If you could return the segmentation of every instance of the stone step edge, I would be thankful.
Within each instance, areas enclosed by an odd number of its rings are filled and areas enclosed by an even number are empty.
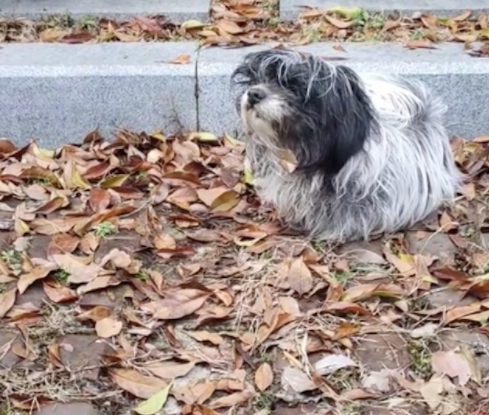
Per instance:
[[[82,139],[87,132],[97,128],[107,134],[120,127],[143,131],[162,130],[167,133],[183,130],[203,130],[218,133],[238,134],[240,125],[230,87],[230,75],[247,53],[278,45],[266,44],[242,49],[200,48],[193,42],[170,43],[65,45],[55,44],[7,44],[0,52],[0,113],[8,115],[0,118],[0,137],[8,137],[20,142],[35,138],[50,147]],[[331,57],[347,57],[347,60],[333,60],[334,64],[346,64],[359,71],[384,71],[400,73],[423,80],[451,105],[447,120],[455,126],[450,131],[469,138],[489,133],[489,118],[484,115],[483,108],[489,108],[489,60],[480,58],[472,58],[464,50],[463,45],[452,43],[438,45],[437,49],[409,50],[398,44],[372,44],[344,43],[345,53],[333,49],[333,42],[296,47],[301,51]],[[188,64],[167,63],[181,56],[188,57]]]

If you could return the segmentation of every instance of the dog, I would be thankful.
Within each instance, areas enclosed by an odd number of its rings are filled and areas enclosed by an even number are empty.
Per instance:
[[[452,200],[462,184],[464,178],[454,162],[449,136],[442,123],[447,107],[420,82],[402,77],[370,74],[360,75],[347,66],[330,64],[319,57],[292,50],[269,49],[248,54],[232,75],[232,87],[237,89],[237,107],[246,131],[245,153],[251,167],[258,196],[262,201],[275,207],[279,216],[290,226],[316,239],[337,243],[367,240],[406,229],[424,219],[441,205]]]

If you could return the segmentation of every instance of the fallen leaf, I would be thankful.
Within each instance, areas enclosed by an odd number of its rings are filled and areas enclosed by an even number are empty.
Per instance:
[[[199,290],[191,289],[183,289],[170,294],[164,299],[159,301],[154,304],[153,313],[154,311],[154,317],[163,320],[170,320],[179,319],[193,313],[203,306],[210,294]]]
[[[345,29],[351,27],[353,23],[352,21],[344,21],[333,17],[328,15],[325,15],[324,18],[330,23],[337,28],[341,29]]]
[[[464,317],[475,313],[479,311],[482,306],[478,303],[470,304],[472,305],[456,307],[447,311],[445,315],[443,320],[443,324],[448,324]]]
[[[91,208],[94,212],[98,212],[103,210],[107,208],[110,204],[111,199],[110,194],[106,189],[98,188],[91,188],[89,195],[89,199],[88,201]]]
[[[471,15],[472,14],[471,10],[467,10],[452,18],[453,21],[460,22],[467,20]]]
[[[187,332],[188,336],[189,335],[198,341],[203,342],[207,341],[215,345],[219,345],[224,343],[224,341],[223,337],[216,333],[211,332],[207,331],[195,331],[193,332]]]
[[[77,284],[86,283],[91,281],[98,277],[102,270],[97,264],[92,263],[86,264],[76,257],[71,254],[60,254],[58,255],[53,255],[53,259],[59,267],[69,273],[68,282],[73,284]]]
[[[145,376],[135,370],[129,369],[111,369],[109,373],[113,381],[121,388],[135,396],[144,399],[149,399],[157,393],[162,391],[168,386],[166,382],[156,377],[149,376]]]
[[[171,361],[165,361],[161,362],[150,362],[145,364],[144,368],[148,370],[155,375],[162,379],[167,380],[172,380],[181,377],[186,376],[195,366],[194,362],[183,363],[179,363]]]
[[[356,367],[357,365],[355,362],[346,356],[342,355],[330,355],[323,358],[316,362],[314,366],[316,371],[321,375],[326,375],[334,373],[339,370],[344,368],[351,367]]]
[[[20,294],[23,294],[29,286],[38,280],[47,277],[49,273],[59,268],[56,264],[48,263],[43,265],[35,267],[32,271],[26,274],[22,274],[19,279],[17,285]]]
[[[3,292],[0,293],[0,318],[3,318],[13,306],[16,300],[16,298],[17,288],[14,288],[7,291]]]
[[[299,369],[291,367],[285,367],[283,370],[281,379],[282,387],[286,390],[291,389],[295,392],[300,393],[317,389],[317,387],[314,382],[310,380],[308,376],[302,371]]]
[[[445,352],[442,351],[433,353],[431,361],[432,367],[434,372],[440,375],[446,375],[452,378],[457,377],[460,385],[465,386],[470,379],[472,372],[469,363],[462,354],[451,351]]]
[[[426,383],[422,385],[419,389],[419,391],[427,404],[433,410],[439,407],[442,402],[442,398],[441,393],[442,395],[444,389],[443,386],[443,380],[440,378],[432,378]]]
[[[205,143],[208,142],[218,142],[219,140],[217,136],[211,133],[207,132],[195,132],[190,134],[190,139]]]
[[[61,303],[70,302],[75,300],[79,297],[76,292],[63,284],[58,282],[54,280],[48,281],[43,281],[43,290],[47,297],[52,301],[56,303]]]
[[[228,190],[223,193],[213,201],[210,207],[213,212],[224,212],[228,211],[237,206],[241,199],[238,193],[233,190]]]
[[[232,407],[245,402],[249,401],[253,394],[250,390],[246,390],[241,392],[237,392],[214,400],[210,402],[209,407],[213,409],[217,409],[221,408]]]
[[[217,22],[217,26],[224,31],[224,32],[229,33],[234,35],[242,33],[243,29],[238,25],[234,22],[229,20],[222,19]]]
[[[162,409],[166,402],[172,385],[168,384],[165,388],[160,391],[156,393],[148,399],[146,401],[142,402],[132,410],[140,415],[153,415],[158,413]]]
[[[165,63],[174,64],[178,64],[182,65],[189,64],[190,62],[190,55],[188,54],[181,54],[174,58],[165,62]]]
[[[111,317],[108,317],[103,319],[96,322],[95,329],[98,336],[102,338],[109,338],[117,335],[121,332],[123,324],[122,322]]]
[[[185,21],[179,26],[182,28],[188,30],[196,29],[200,29],[206,26],[206,24],[198,20],[187,20],[189,21]]]
[[[304,262],[302,258],[296,258],[290,265],[288,272],[288,281],[291,287],[295,291],[301,296],[309,292],[312,288],[313,283],[312,276],[311,272],[307,266]]]
[[[411,40],[407,42],[405,46],[409,49],[436,49],[436,47],[428,40]]]
[[[265,362],[259,366],[255,373],[255,383],[259,390],[263,393],[273,382],[273,372],[271,366]]]
[[[425,324],[425,325],[412,330],[411,331],[410,333],[411,337],[418,339],[419,338],[426,338],[433,337],[439,327],[437,324],[431,323],[430,323]]]

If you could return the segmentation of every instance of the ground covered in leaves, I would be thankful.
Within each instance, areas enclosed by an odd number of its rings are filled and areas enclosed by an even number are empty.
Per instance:
[[[0,42],[45,42],[78,43],[197,40],[204,46],[227,46],[236,47],[252,45],[268,41],[289,42],[300,45],[327,40],[348,41],[375,41],[402,42],[409,48],[435,48],[437,42],[451,41],[464,43],[467,49],[473,49],[473,43],[477,41],[486,42],[485,46],[473,52],[474,57],[489,55],[489,35],[488,16],[484,13],[474,16],[468,11],[451,18],[442,18],[432,15],[418,13],[412,16],[390,15],[379,13],[370,14],[360,8],[337,7],[326,10],[313,9],[305,7],[298,20],[285,22],[280,19],[278,11],[278,2],[271,0],[216,0],[212,6],[210,22],[192,20],[179,23],[168,21],[164,16],[156,17],[136,16],[128,21],[119,21],[87,17],[75,20],[68,16],[54,16],[38,20],[16,19],[0,19]]]
[[[454,204],[406,233],[386,236],[380,240],[337,247],[307,240],[284,227],[269,208],[259,205],[252,189],[252,175],[243,166],[243,145],[232,137],[198,133],[169,137],[120,131],[110,143],[93,131],[81,145],[67,145],[55,151],[42,149],[34,143],[19,149],[6,140],[0,142],[0,412],[6,414],[147,414],[302,414],[487,414],[489,362],[489,264],[488,237],[489,135],[468,143],[456,137],[452,142],[457,162],[470,179]]]

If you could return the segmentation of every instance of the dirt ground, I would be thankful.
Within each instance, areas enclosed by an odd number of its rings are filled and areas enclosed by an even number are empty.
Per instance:
[[[244,168],[242,145],[232,137],[198,133],[169,137],[120,131],[109,143],[93,131],[80,145],[67,145],[55,151],[43,150],[34,143],[19,149],[6,140],[0,142],[0,399],[0,414],[186,414],[207,415],[226,414],[285,415],[318,414],[371,415],[406,414],[481,415],[489,413],[487,378],[489,371],[489,293],[488,136],[469,143],[455,137],[452,144],[459,167],[471,177],[455,203],[404,234],[388,235],[377,241],[334,247],[296,235],[279,222],[271,209],[260,205],[253,192],[251,173]]]

